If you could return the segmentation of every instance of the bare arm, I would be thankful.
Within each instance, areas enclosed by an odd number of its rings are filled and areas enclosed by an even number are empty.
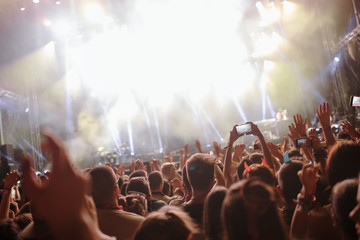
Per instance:
[[[336,140],[332,132],[330,124],[330,120],[329,105],[328,103],[323,103],[323,105],[320,105],[316,110],[321,126],[322,126],[325,138],[327,147],[329,148],[336,143]]]
[[[225,187],[229,188],[234,181],[233,177],[231,175],[231,167],[232,157],[233,143],[242,135],[238,135],[236,130],[236,126],[238,125],[235,125],[230,133],[230,136],[228,142],[225,156],[225,160],[223,170],[224,173]]]
[[[17,180],[17,170],[14,171],[9,173],[8,172],[5,178],[4,189],[3,193],[2,194],[2,199],[0,205],[0,220],[4,219],[9,218],[9,213],[11,197],[11,190],[12,188],[15,184]]]

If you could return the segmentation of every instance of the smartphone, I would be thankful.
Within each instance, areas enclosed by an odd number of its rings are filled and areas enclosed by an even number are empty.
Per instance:
[[[296,148],[312,147],[312,143],[310,139],[308,138],[300,138],[295,140],[295,144]]]
[[[249,122],[249,124],[245,124],[237,126],[236,127],[237,134],[239,135],[248,133],[252,131],[252,126]]]
[[[350,106],[355,107],[360,107],[360,96],[351,96],[350,99]]]

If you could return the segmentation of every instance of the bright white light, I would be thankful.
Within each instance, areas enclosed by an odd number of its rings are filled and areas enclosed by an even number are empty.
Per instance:
[[[86,18],[90,21],[102,21],[103,17],[104,17],[104,13],[103,8],[99,5],[95,3],[90,3],[92,4],[87,5],[84,10],[84,14]]]
[[[273,23],[276,21],[278,21],[280,17],[280,11],[272,4],[266,8],[264,6],[260,1],[259,5],[257,2],[256,5],[256,6],[260,15],[262,20],[260,21],[259,26],[263,27]]]
[[[335,57],[334,60],[335,62],[339,62],[341,60],[337,57]]]
[[[49,20],[47,19],[43,21],[44,26],[51,26],[52,24],[53,23]]]
[[[293,13],[294,13],[295,7],[295,3],[288,1],[285,0],[283,3],[283,10],[285,15],[289,15]]]
[[[19,9],[21,10],[19,11],[25,11],[25,8],[23,7]]]
[[[264,70],[266,71],[270,71],[274,69],[275,67],[275,62],[266,60],[264,62]]]
[[[41,1],[37,0],[33,0],[33,3],[39,3]]]
[[[63,20],[59,21],[54,23],[53,31],[59,36],[66,36],[70,31],[70,25],[67,21]]]
[[[60,1],[56,1],[56,4],[59,5],[62,3]]]

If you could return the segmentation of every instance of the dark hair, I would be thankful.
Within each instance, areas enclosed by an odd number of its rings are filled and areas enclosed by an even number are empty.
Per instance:
[[[161,172],[157,171],[153,171],[155,172],[152,172],[148,175],[148,179],[151,191],[154,191],[160,187],[161,187],[161,186],[163,182],[163,180]]]
[[[140,170],[140,169],[135,171],[129,175],[129,181],[131,178],[138,177],[142,177],[146,179],[147,181],[148,176],[146,171],[144,170]]]
[[[257,164],[251,164],[253,165],[249,166],[251,170],[250,172],[244,172],[244,178],[257,177],[262,181],[274,187],[276,184],[276,178],[272,169],[271,170],[269,166]]]
[[[249,160],[254,163],[261,164],[262,164],[262,160],[260,159],[264,158],[263,154],[261,153],[251,153],[249,156]]]
[[[251,233],[249,231],[249,217],[250,215],[256,218],[257,222],[254,227],[258,228],[259,239],[266,239],[275,240],[287,239],[282,218],[280,217],[278,209],[275,202],[275,195],[272,187],[259,180],[253,178],[248,180],[244,179],[232,185],[227,193],[222,206],[222,222],[225,236],[230,240],[244,239],[248,240],[252,239]],[[247,206],[251,204],[251,208]]]
[[[293,161],[283,164],[280,168],[277,174],[278,182],[284,198],[287,203],[291,203],[293,200],[297,198],[297,195],[300,191],[302,187],[302,183],[301,183],[297,173],[298,173],[298,171],[302,170],[304,163],[300,161],[293,160]]]
[[[148,200],[150,200],[151,194],[149,183],[142,177],[135,177],[130,179],[126,188],[126,195],[137,193],[143,194],[146,198]]]
[[[237,168],[237,175],[239,179],[239,180],[243,179],[243,175],[245,168],[244,163],[245,165],[245,161],[249,167],[250,165],[255,164],[252,161],[247,158],[243,158],[240,162]]]
[[[350,141],[344,141],[336,144],[332,149],[329,154],[326,165],[326,171],[328,180],[331,187],[332,187],[337,183],[345,179],[357,177],[360,170],[360,163],[359,159],[360,153],[360,145],[354,142]]]
[[[219,224],[219,219],[221,219],[221,208],[227,192],[227,188],[223,187],[215,187],[208,194],[204,204],[204,214],[203,218],[204,226],[204,231],[207,239],[212,240],[222,239],[222,226],[223,225]]]
[[[116,176],[113,170],[113,169],[108,166],[104,165],[100,166],[98,166],[91,169],[89,173],[91,177],[92,187],[92,196],[96,205],[103,205],[108,204],[109,198],[110,200],[113,196],[113,192],[115,187],[117,187],[117,181]]]
[[[117,183],[117,184],[119,188],[120,190],[124,182],[124,180],[122,176],[119,176]]]
[[[148,216],[142,224],[138,229],[135,235],[134,240],[147,240],[151,239],[162,240],[187,240],[190,234],[194,234],[199,233],[195,223],[187,213],[183,211],[179,208],[170,206],[165,206],[158,211],[152,212]]]
[[[8,219],[2,219],[4,220],[0,220],[0,235],[2,239],[11,240],[20,240],[22,239],[20,235],[20,229],[17,224],[12,221],[14,220]]]
[[[288,151],[288,155],[289,157],[292,161],[295,160],[299,160],[299,161],[303,160],[303,157],[300,151],[296,149],[292,149]]]
[[[147,214],[147,201],[145,197],[140,195],[132,194],[125,196],[125,206],[124,210],[128,212],[131,212],[145,217]]]
[[[23,213],[25,214],[18,215],[14,220],[14,222],[18,225],[21,230],[23,230],[27,225],[33,221],[33,218],[31,213]]]
[[[332,207],[337,226],[339,227],[342,232],[347,238],[345,239],[357,239],[357,235],[355,227],[355,223],[349,217],[350,212],[354,209],[357,204],[357,199],[356,199],[358,188],[358,184],[359,184],[357,179],[346,179],[336,184],[333,188],[331,197]]]
[[[120,194],[123,196],[127,195],[126,194],[126,188],[128,184],[128,182],[124,182],[122,185],[121,189],[120,190]]]
[[[214,169],[215,159],[213,155],[201,153],[197,153],[193,155],[192,155],[186,164],[187,169],[187,173],[188,179],[193,190],[210,190],[211,185],[214,178]]]

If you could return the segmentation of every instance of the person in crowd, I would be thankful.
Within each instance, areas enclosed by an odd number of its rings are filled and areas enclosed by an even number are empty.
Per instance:
[[[117,183],[117,179],[113,169],[104,165],[92,168],[89,173],[92,184],[91,196],[93,197],[97,210],[99,225],[102,232],[110,236],[115,236],[119,239],[131,239],[133,236],[137,228],[142,222],[144,218],[129,212],[122,211],[118,204],[119,189]]]
[[[16,223],[11,219],[7,218],[0,220],[0,239],[13,240],[22,240],[20,233],[20,229]]]
[[[273,188],[267,184],[254,178],[247,179],[249,180],[244,179],[232,185],[229,189],[226,195],[223,203],[221,216],[225,239],[231,240],[242,239],[273,239],[279,240],[288,238],[284,225],[275,201],[275,196]]]
[[[170,199],[170,197],[162,193],[163,185],[163,180],[161,172],[157,171],[156,171],[149,173],[148,178],[152,196],[153,199],[156,199],[164,201],[165,203],[169,203]]]
[[[281,167],[277,173],[277,177],[278,183],[277,190],[279,194],[283,198],[285,202],[284,206],[282,206],[281,211],[282,216],[286,225],[289,231],[291,223],[294,211],[295,211],[296,203],[293,201],[297,199],[297,194],[301,191],[302,185],[298,176],[298,172],[303,168],[304,163],[300,161],[293,160],[290,162],[284,163]]]
[[[221,240],[223,236],[222,224],[219,224],[219,219],[221,219],[221,212],[222,204],[225,198],[227,192],[226,188],[222,186],[218,186],[213,188],[208,194],[204,204],[203,228],[206,239],[211,240]]]
[[[197,239],[196,235],[201,235],[201,233],[193,219],[185,212],[178,208],[170,206],[166,206],[158,211],[150,213],[137,231],[135,235],[134,240],[169,240],[167,239],[176,240],[180,240]]]
[[[204,203],[207,195],[210,191],[214,185],[215,181],[214,172],[215,158],[213,155],[202,153],[196,153],[190,157],[190,158],[186,163],[186,170],[188,179],[191,186],[192,192],[192,196],[190,200],[182,205],[185,212],[188,212],[191,217],[202,227],[203,221],[203,215]]]
[[[356,198],[357,190],[359,183],[357,178],[352,179],[347,179],[340,182],[335,185],[332,190],[331,198],[332,208],[333,222],[339,229],[341,234],[342,240],[347,240],[356,239],[357,237],[355,226],[355,222],[351,221],[349,215],[353,208],[354,209],[357,204]]]
[[[155,211],[166,205],[167,205],[164,201],[155,199],[152,199],[152,197],[150,187],[148,182],[142,177],[133,177],[135,178],[131,178],[127,186],[126,191],[126,195],[133,194],[141,196],[146,199],[147,205],[147,211],[150,212]]]

